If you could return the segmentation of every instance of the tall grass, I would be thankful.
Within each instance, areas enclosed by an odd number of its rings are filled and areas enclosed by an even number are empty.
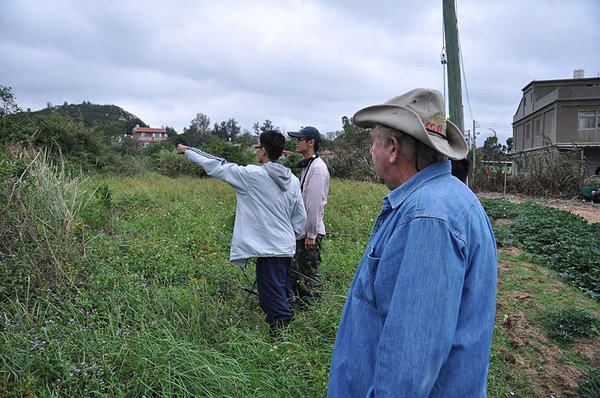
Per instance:
[[[13,289],[0,303],[0,396],[26,396],[49,397],[76,396],[280,397],[323,397],[326,393],[330,356],[347,290],[387,190],[380,184],[333,180],[325,220],[329,236],[324,240],[323,271],[325,283],[323,299],[313,310],[296,314],[295,321],[276,339],[270,338],[256,299],[222,278],[240,284],[246,283],[239,269],[227,261],[235,211],[235,195],[227,185],[214,179],[173,178],[147,173],[144,177],[132,178],[102,177],[87,180],[72,176],[63,180],[71,194],[64,199],[46,187],[46,197],[59,202],[48,207],[72,204],[69,211],[39,210],[55,215],[55,228],[47,231],[70,231],[70,235],[52,246],[61,267],[69,262],[74,289],[68,279],[62,281],[68,288],[45,290],[42,281],[17,295]],[[515,378],[509,375],[512,367],[495,351],[490,387],[491,397],[505,396]],[[33,257],[23,256],[18,250],[4,257],[4,265],[27,267]],[[31,162],[27,160],[11,183],[9,192]],[[73,245],[71,251],[58,249],[68,238]],[[502,335],[496,334],[495,344],[502,344]],[[92,217],[94,208],[105,209]],[[104,218],[108,213],[111,223],[103,223]],[[77,229],[64,227],[79,222]],[[19,197],[29,198],[26,190]]]
[[[18,290],[35,288],[41,285],[48,287],[66,286],[78,290],[79,269],[77,265],[85,255],[84,235],[86,223],[86,219],[107,222],[109,217],[96,196],[98,188],[90,185],[88,179],[72,172],[64,161],[53,162],[47,152],[28,148],[14,148],[10,149],[1,160],[3,181],[0,185],[0,194],[3,198],[0,213],[0,259],[6,276],[0,284],[0,296],[10,295],[12,289]]]

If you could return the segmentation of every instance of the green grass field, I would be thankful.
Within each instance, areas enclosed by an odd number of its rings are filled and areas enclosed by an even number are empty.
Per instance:
[[[101,177],[93,183],[105,184],[111,193],[110,224],[107,228],[86,231],[84,250],[79,264],[73,264],[86,282],[76,289],[27,292],[19,298],[5,300],[0,307],[0,397],[122,396],[133,397],[323,397],[326,393],[330,355],[347,290],[387,190],[383,185],[350,181],[332,180],[326,214],[327,237],[324,241],[323,271],[325,284],[323,300],[311,311],[298,314],[290,328],[275,342],[270,339],[256,298],[219,278],[246,284],[240,269],[227,261],[235,208],[235,192],[225,184],[214,179],[170,178],[152,174],[142,178]],[[600,338],[597,327],[591,334],[568,342],[548,338],[548,314],[559,309],[581,310],[593,317],[600,318],[600,304],[559,279],[557,273],[531,262],[526,252],[504,247],[500,252],[500,278],[498,308],[489,381],[489,397],[574,396],[578,387],[600,362]]]

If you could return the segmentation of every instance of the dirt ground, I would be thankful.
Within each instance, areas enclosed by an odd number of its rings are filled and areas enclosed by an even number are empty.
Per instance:
[[[541,204],[570,212],[578,215],[584,218],[590,223],[595,223],[600,222],[600,204],[590,202],[586,202],[580,199],[563,199],[541,198],[533,198],[521,195],[505,194],[493,192],[482,192],[477,194],[480,198],[491,199],[504,199],[514,203],[520,203],[532,200]]]

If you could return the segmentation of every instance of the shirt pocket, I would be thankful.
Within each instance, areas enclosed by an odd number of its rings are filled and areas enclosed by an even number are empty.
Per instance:
[[[354,287],[353,294],[356,298],[367,303],[371,307],[375,310],[377,309],[374,285],[379,264],[380,258],[375,255],[373,246],[370,251],[364,256],[359,267],[359,271],[357,274],[357,279]]]

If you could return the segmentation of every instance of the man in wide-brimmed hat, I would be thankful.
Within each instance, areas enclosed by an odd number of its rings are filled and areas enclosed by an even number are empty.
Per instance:
[[[359,264],[347,298],[333,351],[328,391],[328,397],[485,397],[495,310],[497,271],[496,243],[489,220],[478,199],[466,185],[451,175],[450,159],[459,160],[467,156],[468,148],[462,133],[455,125],[446,119],[443,98],[437,90],[416,89],[381,104],[359,110],[352,120],[360,127],[369,128],[372,141],[371,155],[376,173],[391,191],[383,200],[383,205],[364,254]]]

